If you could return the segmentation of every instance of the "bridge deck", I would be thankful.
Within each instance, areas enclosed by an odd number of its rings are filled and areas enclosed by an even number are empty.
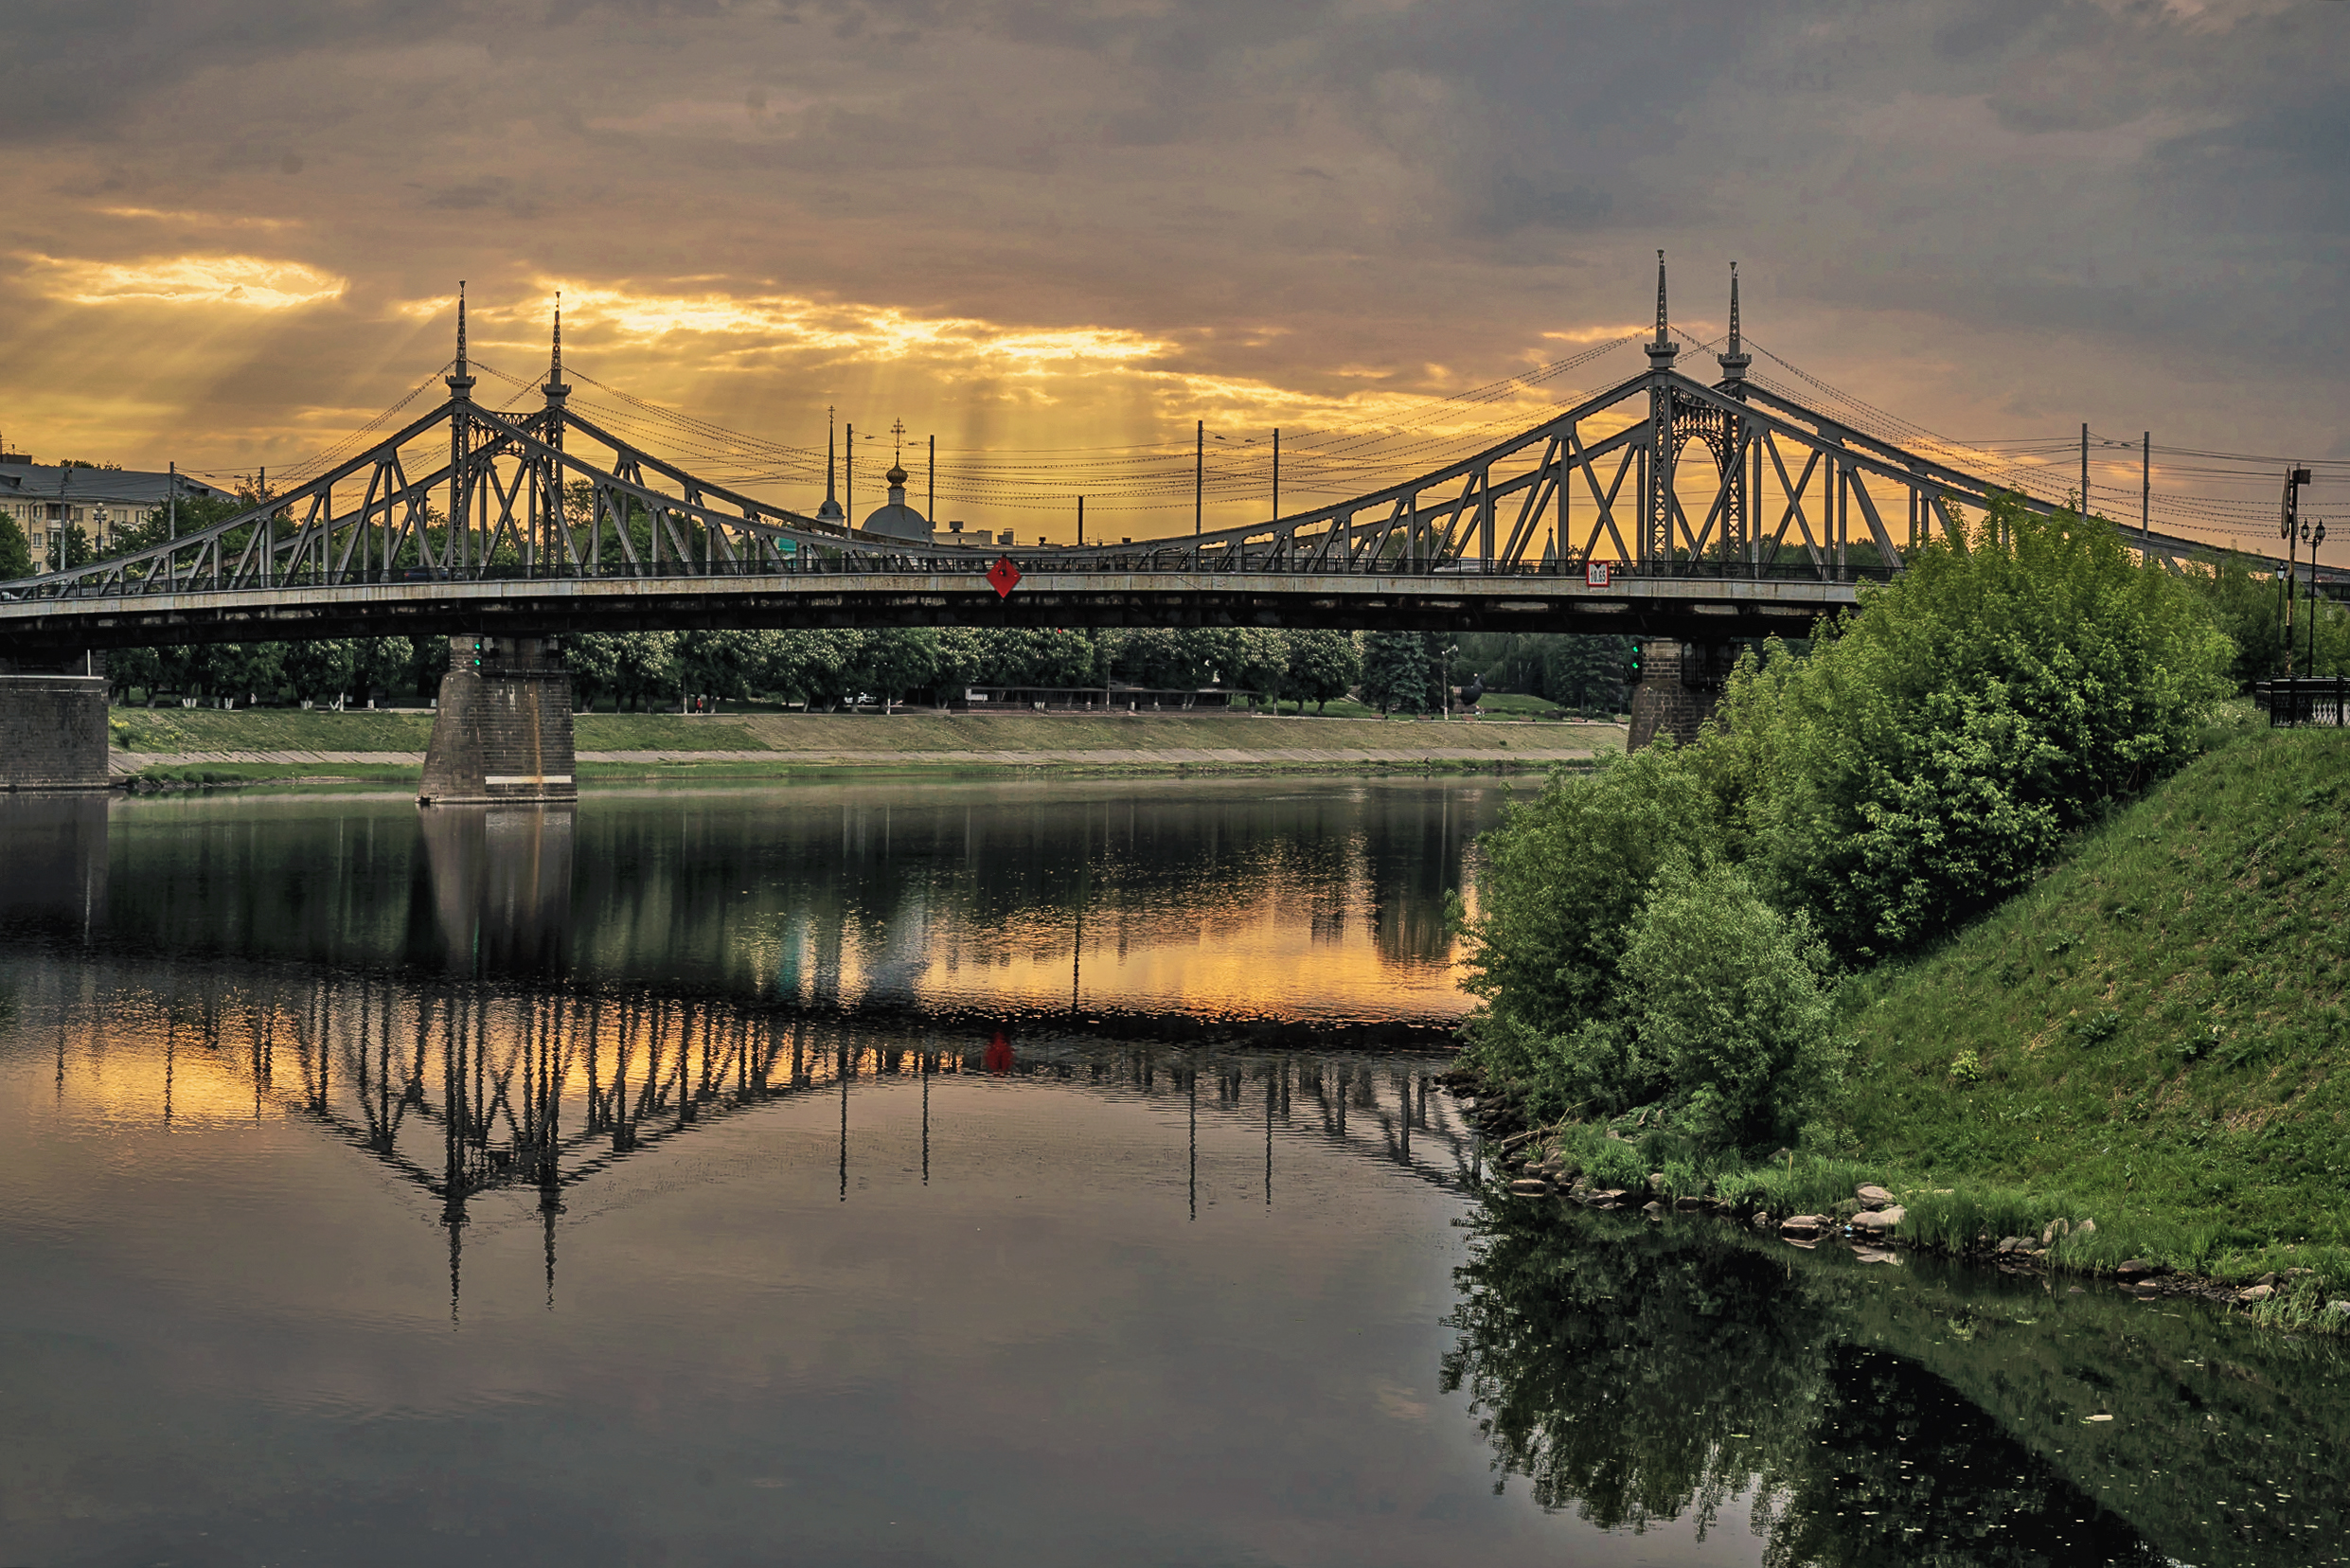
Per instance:
[[[1121,572],[1038,570],[1004,598],[974,574],[876,571],[408,582],[237,588],[184,593],[0,601],[0,647],[13,652],[169,643],[384,635],[543,634],[715,628],[1239,626],[1390,630],[1627,633],[1700,640],[1807,633],[1813,620],[1857,602],[1858,583],[1785,578],[1620,575],[1606,588],[1588,586],[1579,574],[1450,575],[1284,572]]]

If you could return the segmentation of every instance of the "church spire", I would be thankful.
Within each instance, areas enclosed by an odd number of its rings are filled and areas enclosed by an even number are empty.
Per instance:
[[[846,513],[837,497],[835,477],[836,462],[836,442],[834,425],[834,409],[828,406],[828,420],[827,495],[817,514],[819,520],[837,523],[846,521]]]
[[[1724,383],[1742,383],[1752,358],[1744,350],[1742,345],[1737,264],[1735,260],[1731,264],[1731,280],[1729,331],[1726,352],[1718,357]]]
[[[1655,338],[1647,347],[1653,370],[1670,369],[1678,353],[1679,347],[1669,332],[1665,253],[1661,248],[1658,252],[1658,274]]]

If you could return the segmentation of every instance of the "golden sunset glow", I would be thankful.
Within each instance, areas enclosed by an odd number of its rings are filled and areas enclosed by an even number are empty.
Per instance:
[[[228,306],[273,312],[338,299],[346,291],[347,280],[301,263],[245,256],[191,256],[126,262],[31,258],[34,279],[51,297],[80,305],[158,303],[179,306]]]

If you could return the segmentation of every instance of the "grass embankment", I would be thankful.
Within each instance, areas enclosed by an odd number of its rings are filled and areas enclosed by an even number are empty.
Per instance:
[[[2046,1264],[2096,1273],[2129,1259],[2236,1284],[2278,1274],[2276,1293],[2253,1308],[2266,1320],[2350,1331],[2350,1316],[2322,1309],[2350,1291],[2350,733],[2262,729],[2215,732],[2206,755],[2078,841],[2038,882],[1926,954],[1856,975],[1839,992],[1841,1025],[1855,1050],[1837,1127],[1845,1147],[1746,1168],[1690,1160],[1674,1134],[1572,1124],[1539,1141],[1595,1186],[1632,1186],[1660,1170],[1668,1195],[1709,1196],[1742,1212],[1851,1214],[1858,1184],[1892,1187],[1907,1208],[1899,1238],[1938,1251],[1969,1255],[2004,1237],[2050,1238]]]
[[[574,734],[583,779],[661,776],[753,780],[819,772],[914,769],[979,772],[1042,766],[1093,771],[1297,770],[1397,765],[1473,768],[1516,763],[1540,766],[1623,745],[1623,729],[1608,724],[1352,720],[1219,714],[1052,715],[1031,713],[947,714],[922,709],[894,713],[580,714]],[[156,757],[138,776],[155,783],[197,784],[315,777],[413,779],[418,767],[383,758],[364,762],[303,760],[310,754],[379,753],[422,757],[433,725],[430,711],[122,709],[112,714],[113,741],[128,757]]]
[[[2332,1287],[2350,1286],[2350,734],[2259,730],[2229,739],[2080,842],[2042,881],[1926,956],[1857,978],[1842,998],[1860,1050],[1846,1113],[1856,1151],[1868,1165],[1968,1193],[1995,1232],[2018,1233],[2059,1217],[2097,1219],[2098,1234],[2060,1244],[2058,1254],[2091,1266],[2130,1255],[2226,1279],[2314,1266]],[[1932,1240],[1959,1241],[1975,1222],[1945,1200],[1912,1208],[1913,1224]]]

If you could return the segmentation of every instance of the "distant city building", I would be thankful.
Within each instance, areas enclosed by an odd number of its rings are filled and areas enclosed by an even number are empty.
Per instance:
[[[93,547],[103,547],[168,501],[176,481],[179,496],[234,499],[228,491],[188,477],[163,472],[39,465],[19,454],[0,454],[0,509],[25,532],[36,562],[48,561],[57,538],[73,526],[80,526]]]

